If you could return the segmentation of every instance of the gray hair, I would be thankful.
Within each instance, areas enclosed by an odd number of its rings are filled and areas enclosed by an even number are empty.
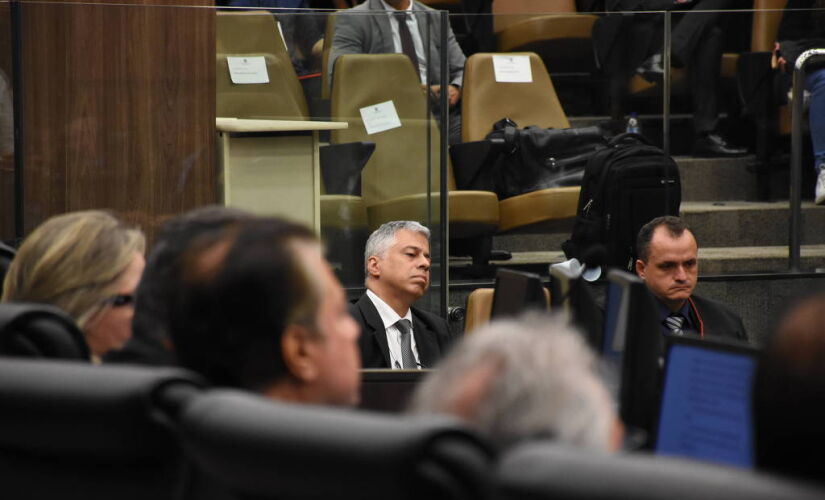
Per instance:
[[[401,230],[406,230],[421,234],[429,240],[430,236],[430,230],[426,227],[419,223],[414,221],[392,221],[383,224],[370,235],[365,245],[364,262],[364,270],[367,277],[369,276],[368,269],[368,261],[371,256],[377,256],[383,258],[390,246],[394,243],[396,233]]]
[[[461,417],[501,449],[528,438],[548,438],[594,450],[607,451],[611,445],[611,436],[616,418],[610,395],[597,373],[597,360],[580,334],[560,318],[534,313],[521,318],[493,322],[479,329],[461,341],[417,390],[413,397],[410,409],[412,413],[449,413]]]

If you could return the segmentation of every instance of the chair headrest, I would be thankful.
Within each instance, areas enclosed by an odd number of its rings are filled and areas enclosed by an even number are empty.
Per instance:
[[[501,499],[531,498],[588,499],[663,499],[747,498],[763,500],[779,498],[810,499],[822,498],[823,493],[821,489],[742,469],[681,459],[650,455],[611,455],[594,453],[550,442],[533,442],[510,450],[500,460],[498,474],[498,487]]]
[[[0,289],[2,288],[2,284],[5,278],[5,276],[16,253],[15,249],[0,242]]]
[[[280,403],[237,391],[219,390],[199,395],[181,415],[179,433],[191,458],[210,476],[216,478],[236,492],[286,499],[335,497],[368,499],[399,498],[437,498],[447,490],[467,491],[467,498],[484,498],[490,490],[487,482],[491,454],[486,446],[456,422],[445,418],[412,418]]]
[[[90,353],[84,337],[72,318],[57,307],[41,304],[16,302],[0,303],[0,355],[6,356],[85,360],[90,359]]]
[[[167,450],[173,443],[166,429],[154,415],[155,403],[162,393],[184,387],[202,387],[202,381],[191,373],[178,369],[165,369],[131,366],[98,366],[67,361],[6,359],[0,359],[0,450],[25,453],[29,455],[84,459],[133,460],[157,456],[161,450]]]

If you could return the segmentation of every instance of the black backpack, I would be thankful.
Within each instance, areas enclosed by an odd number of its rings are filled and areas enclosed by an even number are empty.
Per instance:
[[[621,134],[610,141],[608,148],[600,151],[591,157],[585,168],[575,221],[571,236],[562,246],[567,257],[581,260],[590,248],[596,245],[603,245],[606,249],[605,265],[633,271],[636,256],[635,247],[636,236],[643,225],[656,217],[666,215],[678,215],[681,198],[681,186],[678,168],[674,160],[660,149],[650,144],[644,137],[634,134]]]

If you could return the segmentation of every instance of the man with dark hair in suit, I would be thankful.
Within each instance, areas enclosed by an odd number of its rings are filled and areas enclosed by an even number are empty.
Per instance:
[[[321,247],[312,231],[302,226],[274,218],[255,218],[240,221],[222,230],[197,237],[181,256],[179,278],[170,294],[169,325],[179,364],[198,373],[214,384],[250,390],[274,399],[299,403],[351,406],[359,402],[360,366],[357,347],[358,326],[347,311],[345,294],[322,255]]]
[[[698,246],[695,238],[682,219],[672,216],[662,216],[654,219],[641,228],[637,238],[636,246],[638,258],[635,265],[637,274],[642,278],[660,306],[662,333],[695,333],[701,336],[708,335],[725,337],[747,341],[747,336],[741,318],[722,304],[693,295],[698,275]]]
[[[171,293],[179,279],[181,255],[195,239],[213,232],[218,232],[238,221],[253,218],[252,214],[241,210],[223,206],[212,205],[198,208],[177,216],[164,223],[157,241],[146,259],[146,266],[135,294],[135,310],[132,322],[133,335],[121,350],[112,351],[104,356],[104,362],[142,364],[163,366],[176,364],[169,326]]]
[[[402,53],[410,56],[421,83],[432,93],[434,106],[438,105],[441,89],[440,24],[437,11],[414,0],[367,0],[362,4],[342,12],[337,17],[327,68],[331,83],[336,58],[346,54],[381,54]],[[447,98],[449,109],[449,141],[452,145],[461,141],[461,118],[459,102],[461,94],[465,56],[454,35],[452,29],[448,27],[448,39],[443,41],[446,47],[448,74],[444,76],[447,86]]]
[[[367,292],[354,304],[350,305],[350,312],[363,329],[359,342],[363,368],[382,368],[405,369],[430,368],[442,357],[453,338],[445,320],[431,313],[412,307],[416,300],[423,296],[428,287],[431,260],[429,250],[429,230],[417,222],[407,221],[394,221],[381,225],[368,239],[365,251],[365,268]]]

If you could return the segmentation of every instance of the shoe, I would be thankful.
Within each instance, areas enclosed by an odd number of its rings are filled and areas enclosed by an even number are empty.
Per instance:
[[[657,53],[647,59],[636,69],[636,73],[650,83],[661,84],[663,83],[664,77],[663,59],[661,53]]]
[[[819,165],[819,171],[817,179],[817,183],[815,189],[815,205],[821,205],[825,204],[825,163]]]
[[[717,134],[707,134],[696,140],[694,144],[692,154],[697,157],[728,157],[741,156],[747,154],[747,149],[735,147],[727,143],[722,137]]]

